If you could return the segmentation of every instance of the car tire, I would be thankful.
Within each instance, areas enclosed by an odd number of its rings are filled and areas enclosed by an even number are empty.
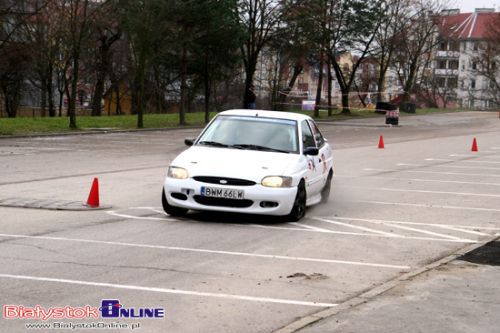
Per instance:
[[[287,215],[286,220],[291,222],[295,222],[300,220],[305,215],[306,205],[306,197],[307,199],[306,193],[305,184],[304,180],[301,180],[297,187],[297,192],[291,212]]]
[[[323,203],[327,203],[329,199],[331,189],[331,185],[333,174],[332,170],[331,169],[326,180],[325,185],[321,191],[321,199],[320,203],[325,204]]]
[[[163,187],[162,194],[162,205],[164,210],[168,215],[176,217],[183,216],[188,212],[188,209],[173,206],[169,204],[166,198],[165,194],[165,190]]]

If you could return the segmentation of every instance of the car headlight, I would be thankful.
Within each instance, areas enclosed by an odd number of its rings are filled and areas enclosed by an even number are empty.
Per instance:
[[[291,187],[292,183],[292,179],[291,177],[281,176],[269,176],[262,179],[261,183],[263,186],[270,187],[278,188],[281,187]]]
[[[187,179],[189,176],[188,171],[184,168],[172,166],[171,165],[168,169],[167,177],[177,179]]]

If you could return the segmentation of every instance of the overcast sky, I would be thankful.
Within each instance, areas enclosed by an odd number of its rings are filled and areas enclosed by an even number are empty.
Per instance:
[[[451,6],[452,7],[456,8],[460,8],[461,12],[473,12],[475,8],[484,8],[482,7],[491,8],[496,8],[498,12],[499,10],[500,12],[500,0],[450,0]]]

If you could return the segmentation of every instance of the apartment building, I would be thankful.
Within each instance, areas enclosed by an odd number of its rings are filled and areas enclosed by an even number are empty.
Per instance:
[[[472,13],[462,13],[457,9],[445,10],[441,13],[439,23],[439,36],[437,48],[434,54],[433,67],[433,72],[437,85],[437,89],[441,89],[444,98],[448,98],[461,107],[473,109],[489,109],[498,107],[495,101],[493,87],[491,80],[484,76],[484,64],[480,61],[482,53],[485,49],[485,42],[488,30],[492,23],[500,14],[493,9],[486,9],[477,9]],[[495,63],[493,63],[490,70],[494,70]]]

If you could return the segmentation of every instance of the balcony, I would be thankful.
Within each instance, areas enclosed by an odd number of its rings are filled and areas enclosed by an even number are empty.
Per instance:
[[[458,51],[436,51],[436,53],[435,57],[438,58],[447,58],[458,59],[460,56],[460,52]]]
[[[435,75],[440,76],[458,76],[459,72],[459,70],[457,69],[435,69],[434,72]]]

